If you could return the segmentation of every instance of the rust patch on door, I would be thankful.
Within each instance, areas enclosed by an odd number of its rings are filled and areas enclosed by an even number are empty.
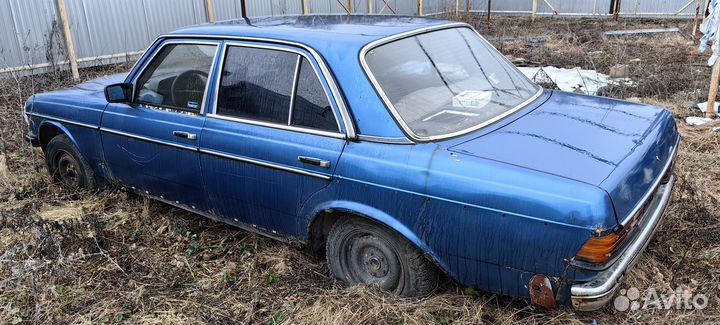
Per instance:
[[[530,281],[530,288],[529,288],[531,300],[532,303],[547,309],[553,309],[556,305],[556,303],[550,280],[544,275],[535,275]]]

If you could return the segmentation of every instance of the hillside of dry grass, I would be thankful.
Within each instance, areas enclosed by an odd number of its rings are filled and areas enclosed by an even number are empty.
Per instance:
[[[614,64],[629,64],[638,88],[620,90],[612,95],[667,107],[675,112],[683,138],[675,172],[679,180],[664,222],[639,263],[625,281],[624,287],[686,288],[709,296],[709,306],[702,310],[644,310],[618,313],[611,306],[594,313],[578,313],[565,306],[549,312],[530,305],[528,301],[465,290],[446,280],[433,296],[418,300],[398,298],[367,287],[349,287],[333,281],[322,258],[307,249],[281,243],[115,189],[94,193],[68,193],[51,182],[44,168],[42,154],[23,142],[24,126],[20,112],[24,102],[31,94],[72,85],[66,73],[0,80],[0,294],[0,324],[109,323],[199,323],[390,323],[394,324],[525,323],[647,323],[707,323],[720,321],[720,215],[719,204],[720,167],[715,161],[720,155],[720,133],[712,132],[712,126],[686,127],[682,118],[700,113],[684,107],[685,101],[704,101],[710,70],[703,65],[707,57],[697,54],[692,38],[678,34],[609,38],[601,35],[601,31],[647,27],[688,27],[688,21],[666,21],[542,19],[532,25],[528,18],[495,18],[492,23],[469,19],[486,36],[500,40],[493,42],[506,54],[544,65],[596,69],[606,74]],[[81,70],[83,79],[130,69],[128,64]],[[527,39],[527,35],[548,37],[544,42]]]

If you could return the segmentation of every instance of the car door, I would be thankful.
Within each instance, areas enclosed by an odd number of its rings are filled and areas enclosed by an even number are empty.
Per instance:
[[[152,56],[147,59],[132,81],[134,90],[132,103],[112,103],[108,105],[102,119],[101,126],[103,148],[106,164],[113,179],[125,185],[162,199],[193,208],[207,210],[210,206],[203,186],[198,149],[199,139],[205,119],[204,112],[205,98],[219,47],[219,42],[203,42],[187,40],[167,40],[159,45]]]
[[[226,42],[222,54],[220,74],[216,81],[216,95],[212,112],[207,118],[200,143],[201,161],[205,182],[215,210],[231,223],[256,227],[268,232],[289,236],[304,235],[297,217],[299,208],[310,196],[330,184],[337,162],[345,144],[344,128],[339,121],[337,108],[326,81],[318,75],[319,67],[310,54],[300,49],[286,46],[243,42]]]

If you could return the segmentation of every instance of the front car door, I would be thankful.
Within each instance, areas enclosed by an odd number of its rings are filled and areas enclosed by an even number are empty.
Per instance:
[[[207,210],[209,206],[202,179],[198,149],[199,139],[204,122],[204,107],[214,64],[219,48],[219,42],[188,40],[166,40],[156,46],[154,53],[142,62],[138,71],[128,77],[134,86],[133,100],[131,104],[112,103],[106,108],[101,125],[103,148],[106,164],[113,179],[125,185],[159,198],[193,208]]]
[[[208,116],[200,143],[201,161],[209,195],[218,214],[228,218],[230,223],[251,226],[267,232],[291,236],[304,236],[306,230],[301,228],[297,218],[299,207],[314,193],[329,185],[335,168],[345,144],[344,126],[339,122],[338,107],[325,79],[320,77],[318,64],[308,52],[295,47],[247,42],[225,42],[216,87],[217,91],[212,112]]]

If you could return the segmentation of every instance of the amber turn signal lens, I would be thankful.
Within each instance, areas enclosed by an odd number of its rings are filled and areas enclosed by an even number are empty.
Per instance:
[[[602,263],[608,260],[615,249],[619,241],[619,236],[614,233],[610,233],[600,237],[592,236],[582,247],[576,256],[579,259],[595,263]]]

